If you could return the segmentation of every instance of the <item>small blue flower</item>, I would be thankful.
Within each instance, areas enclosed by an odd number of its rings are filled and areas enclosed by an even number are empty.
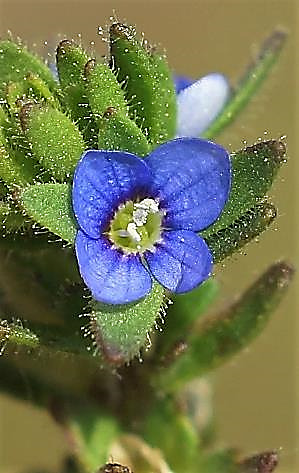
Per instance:
[[[219,114],[225,105],[231,93],[230,87],[226,77],[218,73],[211,73],[198,80],[194,81],[183,76],[178,76],[174,78],[175,82],[177,94],[177,137],[187,136],[189,137],[201,136],[205,130],[209,127]]]
[[[177,96],[182,90],[183,90],[188,87],[195,83],[195,80],[192,79],[186,76],[176,75],[174,77],[174,82]]]
[[[75,171],[73,186],[73,209],[80,228],[76,238],[76,253],[81,275],[96,300],[111,304],[128,303],[142,298],[150,291],[153,277],[168,290],[178,293],[188,292],[209,277],[212,267],[212,257],[206,242],[195,233],[211,225],[220,214],[228,198],[231,176],[229,155],[225,149],[218,145],[202,139],[180,138],[161,145],[146,158],[142,159],[130,153],[119,151],[90,150],[84,153]]]

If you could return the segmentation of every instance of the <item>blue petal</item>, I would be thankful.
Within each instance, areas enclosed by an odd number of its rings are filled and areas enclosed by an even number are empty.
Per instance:
[[[141,262],[139,256],[131,255],[125,255],[112,247],[110,243],[104,236],[96,240],[88,237],[79,229],[76,240],[76,252],[81,275],[85,283],[91,291],[94,298],[99,301],[109,304],[125,304],[139,299],[143,297],[150,291],[152,283],[151,278],[148,272]]]
[[[209,126],[215,119],[221,111],[226,103],[230,95],[230,86],[225,76],[218,73],[212,73],[203,77],[189,86],[185,88],[178,94],[177,101],[177,136],[188,136],[193,137],[200,136]]]
[[[174,78],[174,82],[176,89],[176,93],[178,94],[183,90],[191,85],[194,81],[194,80],[189,78],[189,77],[177,75],[175,75]]]
[[[150,154],[146,161],[153,172],[154,184],[151,191],[153,194],[159,192],[162,207],[167,211],[164,223],[165,227],[198,231],[207,227],[215,221],[220,214],[228,198],[230,187],[231,175],[229,155],[225,149],[219,145],[202,139],[192,138],[180,138],[161,145]]]
[[[212,267],[212,257],[209,248],[203,239],[191,231],[180,230],[174,231],[164,232],[162,243],[156,245],[155,252],[146,254],[146,259],[153,276],[165,287],[173,292],[180,293],[190,291],[209,277]]]
[[[114,213],[120,204],[139,195],[143,196],[151,180],[151,173],[144,161],[132,154],[124,152],[116,151],[89,150],[84,153],[78,164],[74,174],[73,189],[73,207],[75,215],[80,227],[92,238],[98,238],[101,232],[107,228]]]

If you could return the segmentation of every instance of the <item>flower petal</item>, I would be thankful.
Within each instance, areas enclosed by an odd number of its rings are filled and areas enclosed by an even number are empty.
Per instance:
[[[92,238],[98,238],[101,232],[106,229],[115,211],[120,204],[140,194],[142,197],[151,181],[151,174],[145,162],[131,153],[116,151],[89,150],[84,153],[78,164],[74,174],[73,189],[73,207],[75,215],[80,227]]]
[[[231,176],[229,155],[223,147],[207,140],[195,138],[180,138],[161,145],[152,152],[146,160],[148,166],[152,169],[154,182],[152,191],[153,195],[158,193],[161,203],[161,207],[165,208],[167,213],[163,223],[165,227],[173,228],[200,231],[214,222],[221,212],[226,202],[229,193]]]
[[[171,291],[178,293],[190,291],[209,277],[212,267],[212,257],[209,248],[203,239],[191,231],[180,230],[178,231],[171,231],[163,233],[163,239],[162,243],[156,244],[155,253],[146,253],[146,260],[153,275],[162,285]]]
[[[177,95],[178,94],[183,90],[188,87],[195,82],[194,80],[189,78],[189,77],[179,75],[175,75],[174,78],[174,82],[176,90]]]
[[[222,75],[218,73],[211,73],[195,82],[191,85],[180,92],[177,97],[177,136],[186,136],[195,137],[201,135],[215,119],[224,106],[230,94],[230,87],[226,78]]]
[[[76,252],[81,275],[85,283],[91,291],[94,298],[99,301],[109,304],[125,304],[139,299],[143,297],[150,291],[152,283],[151,278],[148,272],[141,262],[139,256],[131,255],[125,255],[112,247],[110,243],[104,236],[96,240],[88,237],[83,231],[79,230],[76,239]]]

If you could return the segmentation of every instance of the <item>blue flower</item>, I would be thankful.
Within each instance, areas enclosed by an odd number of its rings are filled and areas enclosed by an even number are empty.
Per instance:
[[[174,77],[177,94],[177,137],[186,136],[201,136],[203,133],[217,117],[225,105],[230,95],[230,87],[226,77],[218,73],[211,73],[194,82],[187,77],[181,76]]]
[[[151,289],[153,277],[169,291],[180,293],[189,291],[207,279],[212,270],[212,256],[206,243],[196,232],[203,230],[214,222],[222,211],[229,194],[231,173],[229,156],[226,150],[217,144],[201,139],[180,138],[161,145],[146,158],[142,159],[130,153],[118,151],[90,150],[84,153],[75,171],[73,186],[73,209],[80,228],[76,238],[76,252],[80,273],[95,299],[110,304],[120,304],[132,302],[145,296]]]

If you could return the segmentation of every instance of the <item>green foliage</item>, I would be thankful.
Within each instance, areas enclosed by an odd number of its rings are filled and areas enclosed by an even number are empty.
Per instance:
[[[128,108],[123,91],[115,76],[109,67],[104,64],[97,64],[95,60],[91,60],[85,65],[86,87],[87,94],[92,111],[97,120],[103,117],[103,114],[111,107],[116,109],[120,113],[126,115]]]
[[[205,132],[204,137],[208,139],[212,139],[222,131],[225,127],[229,125],[237,118],[240,113],[257,92],[271,71],[279,56],[286,37],[285,31],[279,30],[275,30],[265,41],[258,56],[248,67],[245,74],[241,79],[234,93],[226,105],[217,118]]]
[[[219,230],[228,226],[247,211],[257,204],[264,196],[271,186],[281,165],[286,162],[286,148],[283,142],[275,140],[263,141],[232,154],[231,156],[232,166],[232,184],[229,199],[217,221],[201,234],[205,237]]]
[[[95,301],[92,306],[91,319],[90,326],[96,346],[101,351],[107,362],[113,365],[121,365],[127,362],[140,353],[145,344],[160,311],[163,306],[164,296],[164,289],[156,283],[154,283],[151,293],[139,302],[123,305],[116,306],[103,304]]]
[[[73,120],[75,120],[86,141],[93,143],[92,134],[96,135],[96,124],[92,116],[92,112],[88,100],[86,93],[86,82],[84,73],[85,65],[90,59],[86,51],[72,41],[64,40],[58,44],[56,55],[56,61],[61,90],[61,101],[63,106],[70,115]]]
[[[204,322],[199,328],[195,327],[187,341],[188,349],[167,371],[163,370],[160,376],[160,384],[168,391],[177,390],[185,383],[195,377],[215,368],[249,344],[262,330],[283,296],[292,279],[293,269],[287,264],[283,262],[272,265],[240,298],[227,309]]]
[[[14,153],[10,148],[9,144],[0,127],[0,176],[3,181],[12,189],[19,187],[23,187],[30,182],[34,181],[34,174],[28,173],[28,169],[22,159],[22,155],[18,160],[18,152]]]
[[[143,434],[147,442],[152,446],[162,450],[168,463],[173,471],[177,473],[196,473],[201,452],[200,449],[200,443],[198,435],[190,420],[184,413],[183,409],[175,405],[168,397],[165,400],[156,402],[153,408],[149,413]],[[177,448],[180,444],[184,448]]]
[[[0,75],[1,79],[0,92],[1,99],[5,99],[5,88],[8,83],[13,82],[21,82],[26,81],[26,78],[29,73],[36,75],[42,79],[48,86],[51,90],[55,88],[55,81],[50,70],[48,68],[39,58],[31,53],[21,44],[14,43],[13,41],[7,40],[0,41]]]
[[[44,81],[37,76],[32,74],[28,74],[23,82],[11,82],[7,84],[6,89],[6,95],[5,97],[11,111],[18,114],[19,108],[19,104],[23,103],[24,97],[33,100],[42,100],[46,101],[54,106],[58,105],[52,93]]]
[[[4,109],[5,108],[0,107],[0,177],[13,191],[17,187],[23,187],[27,184],[34,181],[36,173],[34,166],[18,149],[14,150],[11,146],[7,136],[10,125],[9,118]]]
[[[74,123],[62,112],[49,106],[39,106],[29,103],[22,108],[20,116],[22,127],[29,142],[34,156],[42,165],[45,169],[49,170],[55,179],[62,181],[71,177],[78,161],[86,147],[81,133]]]
[[[16,346],[20,345],[27,348],[36,348],[39,344],[38,336],[28,329],[17,323],[13,323],[9,324],[9,322],[5,320],[0,320],[0,343],[5,345],[10,344]]]
[[[27,214],[36,222],[41,226],[46,228],[53,233],[59,236],[64,240],[72,244],[74,243],[77,230],[77,226],[72,209],[71,198],[71,186],[67,184],[51,184],[47,183],[26,187],[20,196],[20,203],[24,208]]]
[[[276,452],[268,452],[241,460],[232,450],[215,451],[209,437],[209,452],[201,429],[190,415],[198,406],[199,395],[193,400],[184,385],[199,375],[205,374],[245,347],[261,332],[291,281],[293,270],[287,263],[275,263],[236,301],[217,315],[200,320],[218,294],[216,278],[210,279],[186,295],[169,294],[154,280],[151,292],[143,300],[125,305],[108,305],[86,299],[73,248],[78,228],[71,204],[71,179],[78,160],[86,149],[93,148],[127,151],[143,157],[158,145],[174,137],[176,133],[176,98],[172,76],[164,56],[139,37],[134,27],[114,22],[110,27],[109,62],[94,59],[80,46],[69,40],[59,42],[56,57],[59,82],[55,81],[46,65],[22,45],[6,40],[0,42],[0,211],[1,227],[0,250],[0,354],[0,389],[21,399],[28,397],[28,385],[32,391],[31,400],[41,406],[47,406],[72,443],[72,460],[63,466],[63,473],[130,472],[129,468],[111,464],[110,445],[115,442],[133,462],[135,473],[181,472],[230,473],[272,472],[277,464]],[[233,172],[231,195],[219,219],[201,234],[206,241],[216,263],[233,254],[268,228],[276,215],[276,208],[265,199],[286,154],[284,142],[269,139],[231,154]],[[278,56],[284,37],[283,32],[275,32],[266,42],[258,59],[251,66],[222,112],[206,132],[206,137],[213,137],[234,120],[267,76]],[[212,431],[210,422],[205,428]]]
[[[100,123],[99,127],[98,148],[102,149],[119,150],[131,152],[141,157],[148,155],[150,151],[150,147],[145,136],[133,120],[122,114],[113,108],[109,108],[105,113]]]
[[[77,337],[66,337],[62,330],[56,329],[55,332],[49,327],[45,328],[39,324],[35,323],[30,323],[30,327],[25,327],[19,322],[11,322],[5,319],[0,320],[0,343],[6,351],[14,350],[29,349],[33,357],[37,357],[41,359],[50,355],[55,355],[60,354],[64,356],[68,353],[74,353],[87,356],[86,346],[82,340]],[[29,321],[25,323],[29,326]]]
[[[70,435],[74,437],[76,444],[76,448],[80,453],[80,461],[82,464],[86,473],[93,473],[98,470],[99,466],[105,463],[109,458],[109,447],[119,432],[119,427],[115,418],[97,410],[95,410],[90,407],[85,407],[85,409],[77,410],[76,414],[71,417],[67,428],[70,432]]]
[[[227,227],[207,236],[206,241],[212,253],[214,263],[218,263],[242,248],[245,245],[257,237],[269,227],[276,217],[276,210],[274,206],[266,201],[257,205],[240,217]]]
[[[130,106],[130,115],[142,129],[144,131],[153,147],[174,137],[176,124],[176,99],[174,87],[170,71],[162,54],[155,53],[146,42],[142,43],[138,37],[134,28],[118,23],[113,23],[110,28],[111,63],[115,71],[118,80],[124,87],[125,94]]]
[[[207,309],[217,296],[218,292],[218,285],[215,279],[210,278],[204,283],[187,294],[179,295],[172,295],[172,301],[167,310],[167,316],[165,317],[164,328],[160,341],[161,351],[166,357],[166,363],[170,357],[170,361],[172,361],[172,354],[176,355],[176,351],[179,347],[178,342],[183,342],[185,337],[189,335],[189,331],[192,330],[193,325]]]
[[[3,228],[7,234],[25,229],[26,223],[23,216],[19,213],[17,209],[13,204],[2,201],[0,201],[0,217]]]
[[[205,457],[202,462],[200,466],[200,471],[212,473],[241,473],[237,464],[236,464],[234,452],[229,450],[222,450],[211,454]]]
[[[84,76],[84,69],[85,65],[90,58],[84,49],[72,41],[66,40],[62,40],[57,47],[56,56],[57,71],[61,88],[65,95],[71,95],[73,91],[69,94],[69,87],[74,85],[82,87],[81,92],[83,92],[84,84],[83,80]]]

